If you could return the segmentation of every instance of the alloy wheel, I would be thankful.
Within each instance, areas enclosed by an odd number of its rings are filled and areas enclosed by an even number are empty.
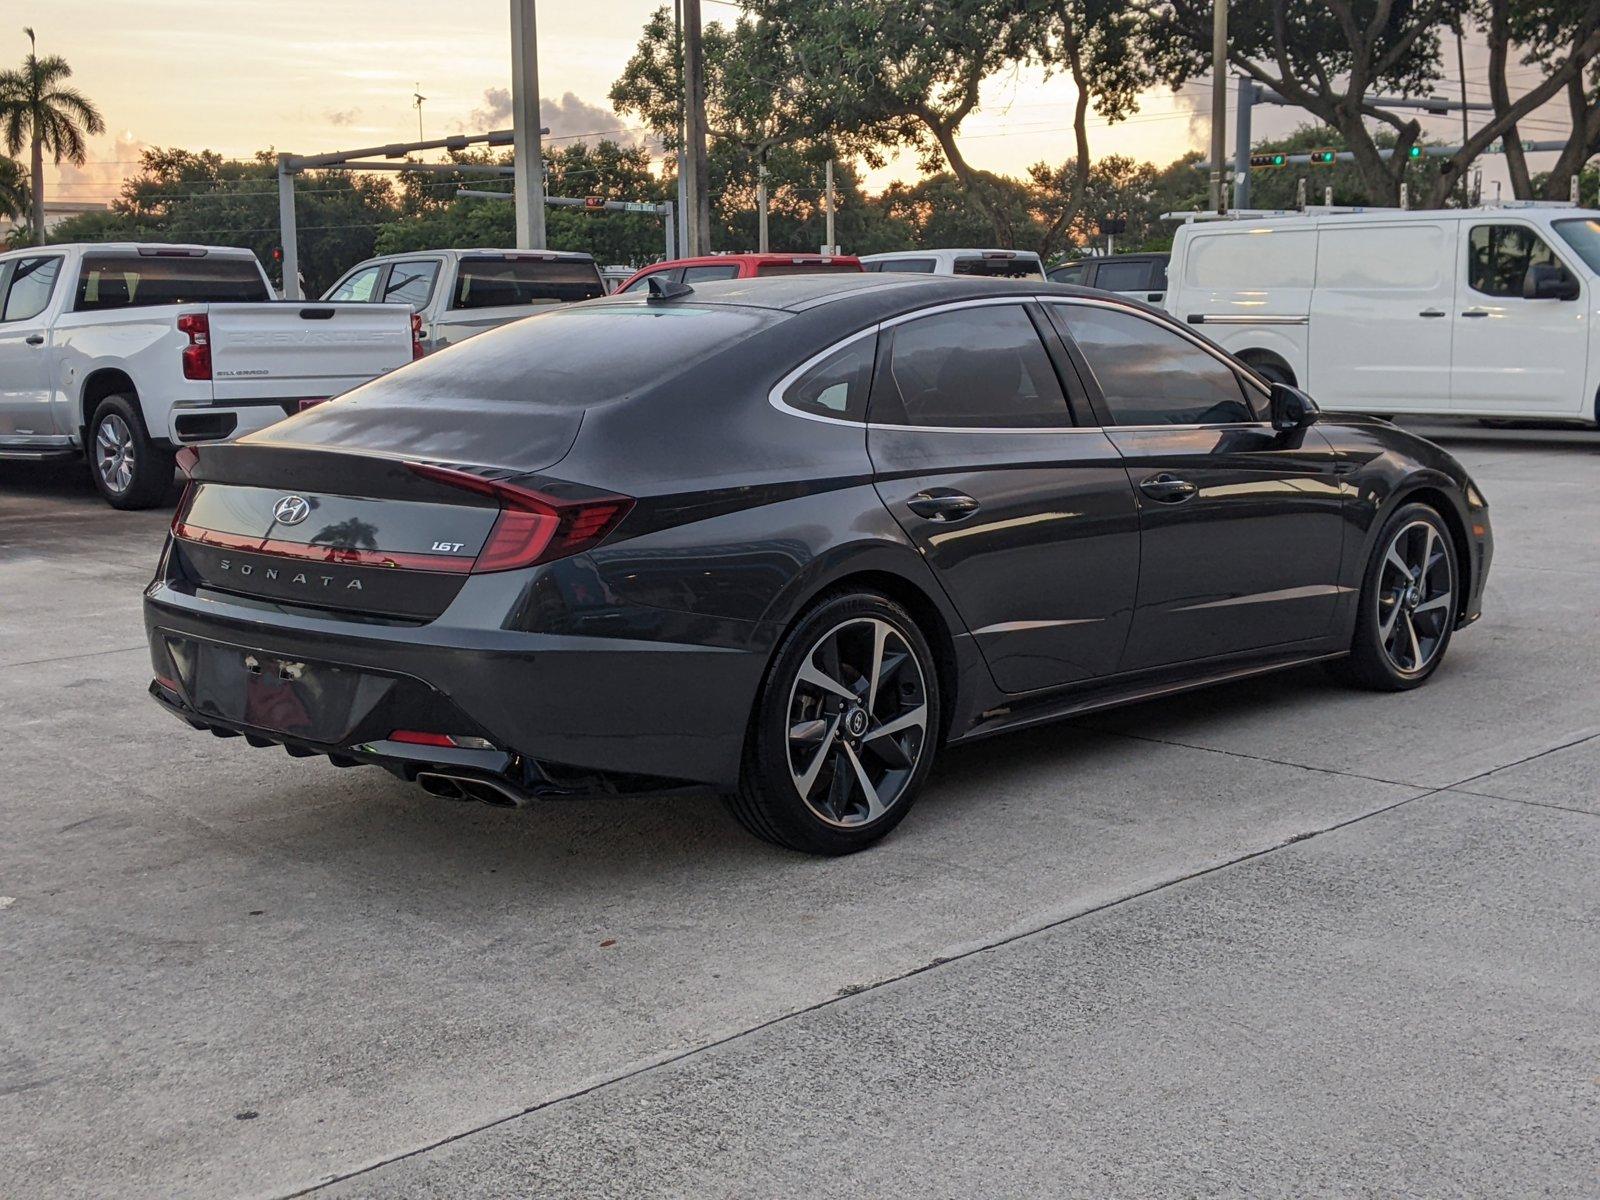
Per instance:
[[[1419,673],[1433,661],[1444,644],[1455,611],[1455,584],[1450,556],[1442,535],[1430,521],[1418,520],[1406,524],[1393,535],[1380,568],[1376,595],[1379,641],[1393,668],[1407,675]]]
[[[126,491],[132,482],[135,465],[134,437],[126,421],[117,413],[109,413],[100,423],[96,432],[96,467],[102,480],[108,489],[119,494]]]
[[[789,695],[787,741],[788,763],[794,786],[807,807],[822,821],[838,827],[857,827],[877,821],[900,800],[927,746],[929,702],[922,667],[904,635],[892,623],[876,617],[861,617],[841,623],[817,639],[803,660]]]

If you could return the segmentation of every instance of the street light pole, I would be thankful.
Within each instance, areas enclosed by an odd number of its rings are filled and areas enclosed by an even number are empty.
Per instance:
[[[546,244],[546,232],[537,56],[535,0],[511,0],[512,90],[516,235],[517,247],[521,249],[544,249]]]
[[[700,0],[682,0],[684,49],[683,66],[686,156],[687,162],[684,221],[688,256],[710,253],[709,173],[706,151],[704,65]]]
[[[1226,194],[1222,185],[1226,171],[1227,67],[1227,0],[1214,0],[1212,73],[1213,85],[1211,120],[1211,144],[1210,207],[1219,214],[1226,211]]]

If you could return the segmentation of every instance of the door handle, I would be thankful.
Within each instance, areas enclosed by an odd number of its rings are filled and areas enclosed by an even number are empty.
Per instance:
[[[1431,308],[1420,311],[1419,316],[1423,318],[1442,318],[1448,316],[1447,312],[1441,309]]]
[[[1470,309],[1462,311],[1460,315],[1465,318],[1483,318],[1490,315],[1488,311],[1483,309]]]
[[[1194,483],[1178,478],[1168,473],[1162,473],[1142,481],[1139,485],[1140,489],[1151,498],[1159,502],[1172,504],[1184,502],[1196,495],[1199,489]]]
[[[27,336],[25,340],[26,344],[33,346],[38,346],[43,345],[46,339],[43,334],[35,334]]]
[[[932,521],[951,522],[963,520],[977,511],[981,505],[976,499],[966,494],[951,490],[920,492],[910,498],[906,503],[913,513]]]

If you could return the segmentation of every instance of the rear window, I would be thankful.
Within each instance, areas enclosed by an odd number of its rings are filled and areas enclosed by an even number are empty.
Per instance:
[[[441,398],[523,404],[542,409],[579,409],[634,394],[787,316],[770,310],[690,305],[680,302],[669,304],[629,303],[592,307],[559,308],[489,331],[420,360],[351,394],[352,399],[369,394],[386,402],[433,404]]]
[[[1043,280],[1043,273],[1040,261],[1036,256],[996,257],[971,255],[958,257],[954,260],[953,271],[955,275]]]
[[[75,311],[98,311],[118,308],[210,302],[259,302],[272,298],[259,268],[253,259],[202,257],[162,257],[135,255],[89,255],[83,260],[75,300]]]
[[[931,258],[904,258],[878,261],[867,265],[867,270],[896,273],[934,273],[936,266],[935,260]]]
[[[526,258],[511,259],[483,257],[462,259],[459,265],[452,305],[456,310],[580,301],[604,296],[605,288],[597,267],[591,262]]]
[[[762,277],[841,272],[852,273],[861,273],[861,267],[854,263],[848,263],[808,261],[785,263],[768,263],[759,265],[756,275]]]

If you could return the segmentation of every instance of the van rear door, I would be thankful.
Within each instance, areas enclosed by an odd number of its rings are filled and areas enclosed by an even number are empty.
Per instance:
[[[1453,264],[1457,221],[1412,221],[1324,226],[1319,230],[1316,281],[1311,307],[1308,384],[1319,403],[1331,409],[1378,412],[1446,412],[1451,402],[1451,361],[1457,286]]]
[[[408,304],[280,302],[252,304],[212,304],[208,310],[214,393],[216,403],[330,398],[412,361],[412,313]]]

